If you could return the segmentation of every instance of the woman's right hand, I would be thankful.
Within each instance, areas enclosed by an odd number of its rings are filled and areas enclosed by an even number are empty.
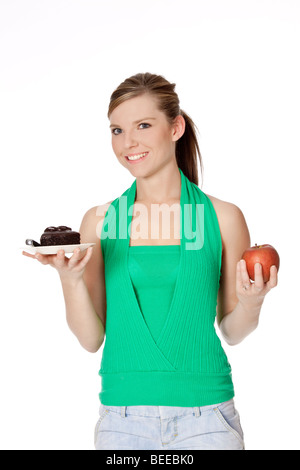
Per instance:
[[[41,264],[45,265],[49,265],[56,269],[60,276],[61,280],[69,280],[76,281],[82,278],[85,268],[91,257],[93,249],[93,247],[89,247],[86,251],[86,253],[82,252],[80,248],[76,248],[70,258],[66,257],[64,250],[59,250],[57,254],[53,255],[43,255],[39,253],[33,255],[28,253],[24,251],[21,253],[25,256],[38,260]]]

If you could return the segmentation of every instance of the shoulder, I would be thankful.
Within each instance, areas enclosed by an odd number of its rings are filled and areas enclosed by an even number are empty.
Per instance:
[[[206,195],[210,200],[215,210],[218,220],[220,228],[223,244],[234,237],[239,236],[243,238],[248,238],[249,234],[247,224],[243,213],[241,209],[235,204],[231,202],[221,200],[213,196],[206,194]]]
[[[110,205],[113,201],[110,201],[103,204],[96,206],[91,207],[93,208],[88,209],[86,213],[84,215],[84,219],[89,220],[98,220],[105,217],[105,215]]]
[[[240,208],[235,204],[231,202],[225,201],[222,200],[210,195],[206,194],[206,195],[210,200],[216,212],[217,216],[225,222],[228,221],[232,222],[232,220],[234,220],[239,221],[237,220],[244,217],[242,212]]]
[[[103,222],[107,211],[110,205],[114,201],[112,201],[93,207],[87,210],[83,217],[81,224],[80,231],[79,229],[81,235],[82,243],[89,242],[93,242],[100,238]]]

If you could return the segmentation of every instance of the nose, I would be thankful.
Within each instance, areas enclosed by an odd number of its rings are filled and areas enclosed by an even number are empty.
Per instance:
[[[126,149],[129,149],[133,147],[137,146],[137,143],[138,144],[136,140],[131,132],[126,132],[124,138],[124,144]]]

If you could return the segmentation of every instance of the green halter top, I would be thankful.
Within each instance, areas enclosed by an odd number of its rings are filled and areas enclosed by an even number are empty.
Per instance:
[[[102,356],[100,371],[102,386],[99,396],[102,404],[109,406],[151,405],[156,406],[204,406],[230,400],[234,395],[230,365],[214,328],[218,291],[221,272],[222,246],[220,230],[216,214],[210,199],[179,170],[181,175],[180,222],[180,246],[168,247],[169,252],[164,255],[170,258],[173,249],[172,265],[166,263],[166,258],[161,260],[160,269],[169,269],[170,279],[166,284],[165,291],[161,288],[151,295],[142,293],[136,263],[139,250],[165,250],[167,247],[130,247],[131,222],[136,194],[136,181],[118,198],[111,203],[106,213],[101,233],[101,247],[104,259],[107,308],[106,317],[106,333]],[[143,263],[143,268],[160,270],[156,267],[159,260],[156,256],[149,257]],[[155,300],[156,309],[150,304]],[[157,287],[152,281],[153,290]]]

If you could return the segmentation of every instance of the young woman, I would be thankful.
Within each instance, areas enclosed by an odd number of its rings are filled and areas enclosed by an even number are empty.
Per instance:
[[[133,185],[115,200],[87,211],[83,218],[80,230],[82,243],[95,242],[95,247],[82,254],[77,249],[69,260],[62,251],[52,256],[34,255],[41,263],[56,268],[62,283],[68,324],[84,348],[91,352],[97,352],[105,339],[100,372],[102,383],[100,415],[95,431],[95,446],[97,450],[140,449],[160,450],[205,449],[244,450],[243,433],[233,399],[234,391],[230,366],[214,327],[216,313],[219,327],[228,345],[238,344],[257,327],[264,297],[277,283],[277,269],[272,266],[270,281],[264,283],[260,264],[255,266],[255,282],[250,281],[242,254],[250,245],[250,236],[243,214],[237,206],[203,193],[198,186],[198,159],[202,169],[202,163],[193,122],[180,108],[175,86],[160,76],[145,73],[128,78],[112,93],[108,114],[112,136],[112,148],[118,160],[134,178]]]

